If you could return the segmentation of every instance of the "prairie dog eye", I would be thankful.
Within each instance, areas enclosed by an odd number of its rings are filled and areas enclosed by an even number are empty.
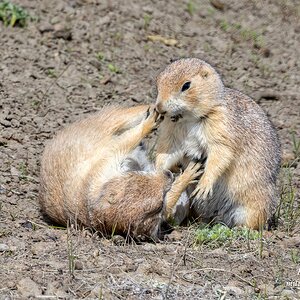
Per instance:
[[[191,84],[191,83],[192,82],[188,81],[184,83],[181,89],[181,92],[183,92],[189,89]]]

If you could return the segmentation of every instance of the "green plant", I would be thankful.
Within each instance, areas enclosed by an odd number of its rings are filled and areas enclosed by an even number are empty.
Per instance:
[[[227,32],[230,28],[230,24],[225,20],[222,20],[220,23],[220,27],[223,31]]]
[[[298,264],[300,261],[300,259],[299,254],[300,254],[298,250],[296,249],[291,249],[291,258],[293,262],[293,263]]]
[[[212,7],[211,7],[207,9],[207,14],[212,17],[216,12],[216,10]]]
[[[256,53],[252,53],[251,57],[250,58],[251,62],[255,65],[254,66],[260,70],[263,76],[264,77],[268,77],[270,74],[272,70],[271,69],[269,66],[264,64],[262,60]]]
[[[28,180],[28,175],[27,164],[25,162],[21,162],[19,165],[19,170],[20,174],[19,178],[22,180]]]
[[[231,33],[235,33],[239,36],[241,40],[247,41],[251,41],[255,46],[260,48],[263,47],[264,43],[263,36],[254,30],[246,28],[244,28],[241,24],[235,23],[231,23],[225,20],[221,20],[219,24],[220,27],[223,31]]]
[[[117,224],[114,224],[112,230],[111,234],[111,238],[113,238],[115,234],[115,229],[116,231]]]
[[[144,47],[144,49],[147,53],[150,49],[150,45],[149,44],[145,44]]]
[[[29,15],[23,8],[8,1],[1,1],[0,4],[0,19],[4,24],[6,26],[12,26],[10,27],[18,26],[22,27],[26,26],[28,20],[33,18]]]
[[[259,228],[259,258],[263,258],[263,224],[261,224]]]
[[[105,60],[105,56],[103,52],[97,52],[96,54],[96,58],[100,61],[104,61]]]
[[[143,25],[144,29],[147,29],[149,26],[152,19],[152,16],[148,15],[149,14],[144,14],[144,18],[143,16],[144,22],[144,27]]]
[[[118,67],[116,67],[116,66],[112,64],[108,64],[108,69],[113,73],[120,73],[120,69],[119,71]]]
[[[41,102],[39,101],[41,100],[36,99],[31,102],[32,107],[37,108],[39,107]]]
[[[115,32],[113,35],[113,39],[116,41],[121,41],[123,36],[121,32]]]
[[[293,148],[293,152],[295,156],[294,160],[288,163],[283,166],[281,172],[282,178],[280,198],[279,204],[276,211],[275,215],[277,220],[282,219],[284,228],[289,234],[299,222],[300,216],[300,204],[296,200],[296,194],[297,190],[293,183],[293,168],[294,164],[300,160],[300,140],[296,138],[296,134],[295,131],[291,131],[291,136]]]
[[[292,137],[293,151],[295,155],[296,159],[300,159],[300,139],[297,139],[296,136],[296,132],[294,131],[291,132]]]
[[[68,262],[69,272],[71,276],[74,276],[75,265],[75,261],[76,257],[74,254],[74,247],[71,235],[70,227],[68,225],[67,230],[67,248]]]
[[[51,78],[57,78],[58,77],[55,71],[56,70],[52,68],[48,68],[50,69],[47,69],[46,73],[48,77],[49,76]]]
[[[264,290],[260,291],[259,292],[252,295],[251,294],[251,299],[256,300],[265,300],[269,299],[267,292],[267,290],[265,286]]]
[[[299,204],[295,201],[296,195],[296,188],[294,187],[292,179],[293,179],[292,175],[291,166],[288,166],[282,169],[283,176],[283,180],[281,188],[280,199],[275,215],[277,220],[281,218],[283,221],[284,228],[289,234],[298,223],[300,216],[300,208]]]
[[[194,2],[192,0],[189,0],[188,4],[187,2],[187,9],[188,13],[192,16],[195,12],[196,7],[195,6]]]
[[[102,285],[100,289],[99,288],[98,298],[99,300],[103,300],[104,299],[103,294],[103,290]]]
[[[217,247],[225,243],[231,243],[232,241],[237,239],[246,241],[253,240],[257,239],[259,236],[259,232],[245,228],[235,228],[231,229],[221,224],[217,224],[211,227],[205,226],[201,228],[196,231],[196,243],[205,244],[210,244],[210,246],[215,246]]]
[[[203,46],[204,51],[208,53],[209,52],[211,52],[212,48],[210,44],[206,42],[205,43],[204,41]]]

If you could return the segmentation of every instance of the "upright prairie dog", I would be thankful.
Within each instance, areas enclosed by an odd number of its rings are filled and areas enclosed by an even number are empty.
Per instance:
[[[280,146],[276,132],[264,112],[252,99],[238,91],[230,89],[224,86],[220,77],[213,67],[201,60],[195,58],[179,59],[167,66],[159,75],[157,79],[157,86],[158,94],[156,104],[157,111],[165,117],[159,129],[156,166],[163,169],[172,169],[179,163],[183,164],[187,159],[205,160],[204,172],[192,194],[194,198],[192,207],[196,215],[207,221],[215,220],[226,224],[231,227],[237,225],[243,225],[256,229],[263,225],[270,216],[277,202],[276,181],[280,164]]]
[[[186,171],[174,181],[171,172],[157,172],[147,158],[143,146],[139,146],[143,138],[149,134],[158,124],[158,114],[153,110],[149,112],[149,105],[129,108],[106,107],[96,114],[73,124],[59,132],[57,136],[46,145],[41,162],[40,189],[40,204],[44,213],[57,223],[65,225],[70,221],[92,228],[106,234],[114,233],[128,234],[134,237],[141,236],[156,238],[160,236],[161,226],[166,219],[173,218],[180,223],[187,213],[187,208],[188,199],[185,191],[190,182],[199,176],[198,164],[192,163]]]

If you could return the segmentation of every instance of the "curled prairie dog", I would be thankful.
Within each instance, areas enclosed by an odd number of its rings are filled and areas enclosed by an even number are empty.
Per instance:
[[[40,190],[40,204],[44,213],[57,223],[64,225],[70,220],[99,231],[105,234],[115,233],[126,234],[136,237],[140,235],[155,238],[160,236],[162,224],[169,218],[175,218],[179,223],[188,211],[187,198],[185,191],[190,182],[199,176],[198,165],[193,164],[180,176],[174,179],[170,172],[156,172],[154,167],[147,158],[140,141],[159,125],[158,115],[153,109],[149,111],[149,106],[141,106],[130,108],[119,108],[110,106],[103,109],[98,113],[73,124],[59,132],[56,137],[47,144],[41,161]],[[177,207],[187,206],[184,211],[177,214]]]
[[[205,160],[205,166],[203,175],[195,187],[193,205],[196,216],[208,221],[214,220],[223,222],[229,226],[242,225],[257,229],[265,223],[272,213],[276,205],[278,197],[276,189],[276,181],[280,164],[280,147],[278,138],[274,129],[263,110],[252,99],[238,91],[226,88],[216,70],[204,61],[195,58],[179,59],[166,67],[159,75],[157,79],[157,85],[158,95],[156,103],[156,110],[165,116],[165,121],[160,125],[157,147],[156,167],[163,169],[173,169],[179,163],[183,164],[192,159]]]

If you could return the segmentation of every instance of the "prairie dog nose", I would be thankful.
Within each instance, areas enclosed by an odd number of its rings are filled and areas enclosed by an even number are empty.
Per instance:
[[[165,115],[166,113],[165,109],[164,111],[162,107],[163,106],[162,103],[157,103],[155,107],[155,110],[161,115]]]

